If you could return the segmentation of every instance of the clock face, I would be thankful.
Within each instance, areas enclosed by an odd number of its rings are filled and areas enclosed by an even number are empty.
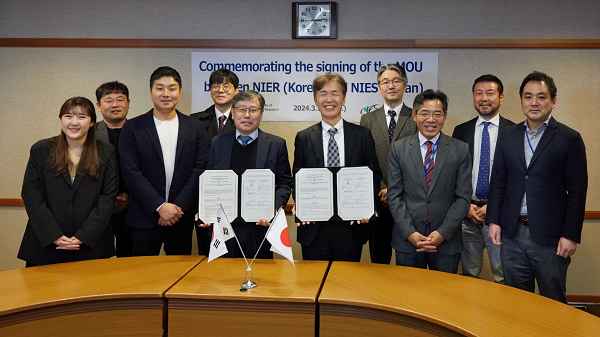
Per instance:
[[[297,31],[299,36],[328,36],[330,33],[331,22],[330,18],[331,14],[329,5],[300,5],[298,9],[299,10]]]

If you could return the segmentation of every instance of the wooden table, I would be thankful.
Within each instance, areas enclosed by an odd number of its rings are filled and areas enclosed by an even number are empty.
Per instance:
[[[169,311],[168,326],[168,336],[187,336],[201,333],[210,336],[234,336],[238,335],[259,336],[315,336],[316,300],[324,279],[329,263],[321,261],[295,261],[295,268],[288,260],[256,260],[252,267],[258,286],[245,292],[240,292],[241,284],[245,281],[243,277],[247,268],[243,259],[220,258],[207,263],[203,262],[166,293]]]
[[[163,312],[164,292],[204,258],[200,256],[162,256],[150,257],[118,258],[59,264],[0,272],[0,336],[116,336],[120,335],[133,336],[161,336],[163,327]]]
[[[404,267],[359,263],[333,262],[319,298],[320,336],[395,336],[399,335],[420,336],[600,336],[600,319],[583,311],[538,295],[490,282],[447,273]]]

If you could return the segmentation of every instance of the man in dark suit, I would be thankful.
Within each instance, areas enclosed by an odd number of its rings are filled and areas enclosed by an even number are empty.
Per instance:
[[[360,125],[368,128],[372,133],[375,143],[375,147],[381,170],[383,174],[383,178],[377,200],[379,213],[377,218],[371,223],[370,228],[369,246],[371,262],[376,263],[389,264],[392,256],[391,239],[394,220],[389,210],[387,199],[387,189],[388,177],[387,172],[390,144],[394,141],[415,134],[417,130],[416,124],[412,117],[412,109],[403,103],[403,96],[408,82],[405,70],[402,66],[395,64],[384,64],[378,69],[377,78],[380,92],[384,99],[384,106],[361,116]]]
[[[239,79],[235,73],[225,68],[221,68],[211,73],[208,84],[211,98],[215,103],[204,111],[191,114],[190,116],[203,122],[206,128],[209,144],[214,137],[235,130],[234,122],[231,115],[232,101],[234,96],[238,93]],[[198,251],[200,255],[208,255],[210,246],[210,239],[208,227],[196,227],[196,233],[198,245]]]
[[[284,139],[262,131],[259,127],[264,111],[265,101],[261,93],[251,90],[238,93],[232,100],[232,116],[235,122],[236,129],[213,139],[208,160],[207,169],[232,169],[240,173],[247,169],[270,169],[275,175],[275,210],[286,206],[291,192],[291,174],[286,143]],[[257,251],[270,225],[270,219],[261,219],[257,222],[253,223],[232,220],[232,226],[246,257],[251,258]],[[228,252],[226,256],[231,257],[243,257],[235,240],[226,241]],[[260,258],[272,258],[269,244],[264,244],[256,257]],[[211,224],[201,224],[202,227],[207,227]]]
[[[130,102],[129,97],[129,92],[127,86],[117,81],[104,83],[96,89],[97,106],[103,117],[103,121],[96,123],[96,131],[97,139],[109,143],[114,146],[118,158],[118,143],[121,131],[127,116]],[[126,187],[122,174],[117,164],[119,172],[119,190],[110,221],[115,239],[117,257],[128,257],[132,256],[133,248],[133,241],[130,227],[126,224],[127,210],[129,199],[129,192]]]
[[[221,68],[211,73],[209,80],[210,96],[214,103],[212,106],[201,112],[194,113],[190,115],[193,118],[199,119],[205,124],[209,140],[218,135],[226,133],[235,129],[234,121],[231,117],[232,99],[238,93],[239,79],[235,73],[225,68]]]
[[[127,223],[132,229],[134,244],[133,255],[158,255],[163,242],[166,255],[191,255],[191,241],[195,211],[197,207],[198,183],[199,173],[205,168],[208,149],[206,131],[201,122],[183,114],[176,110],[181,91],[181,77],[177,71],[169,67],[160,67],[154,71],[150,79],[150,92],[154,107],[145,114],[129,120],[123,127],[119,141],[119,154],[121,169],[126,183],[131,193]]]
[[[471,183],[471,161],[467,144],[441,133],[447,115],[448,99],[443,92],[429,89],[416,96],[413,105],[413,117],[419,130],[417,134],[394,142],[390,151],[388,171],[388,203],[394,219],[392,245],[395,249],[397,265],[431,269],[453,273],[457,272],[462,246],[461,223],[469,209],[472,190]]]
[[[488,227],[484,225],[489,189],[489,178],[491,174],[492,160],[494,154],[498,136],[502,131],[515,123],[500,116],[499,110],[504,98],[502,81],[494,75],[488,74],[477,78],[472,87],[474,107],[479,116],[455,127],[452,137],[467,143],[469,147],[469,151],[473,160],[472,181],[473,193],[471,197],[471,205],[468,213],[462,224],[463,248],[461,255],[462,274],[479,279],[483,264],[483,250],[487,250],[489,260],[494,281],[503,284],[504,279],[500,255],[500,247],[493,244],[488,237]]]
[[[366,128],[344,121],[341,115],[345,100],[347,85],[346,81],[340,76],[336,74],[327,74],[317,77],[313,82],[313,89],[314,101],[322,116],[322,121],[296,134],[293,169],[294,174],[302,168],[313,168],[339,166],[344,167],[368,166],[373,170],[375,194],[379,191],[379,186],[382,176],[378,163],[375,151],[375,145],[370,131]],[[362,219],[356,223],[345,221],[334,221],[298,224],[297,235],[297,240],[302,246],[303,260],[354,261],[360,261],[363,246],[368,239],[369,234],[368,219]]]
[[[523,290],[534,292],[536,280],[541,295],[566,303],[566,276],[570,258],[575,252],[580,239],[584,217],[588,182],[585,146],[581,136],[578,132],[556,121],[551,114],[556,104],[556,87],[552,78],[544,73],[532,72],[523,81],[519,91],[523,113],[527,116],[525,122],[510,127],[502,133],[497,144],[490,184],[490,192],[486,221],[489,225],[489,237],[495,245],[502,244],[501,256],[506,284]]]

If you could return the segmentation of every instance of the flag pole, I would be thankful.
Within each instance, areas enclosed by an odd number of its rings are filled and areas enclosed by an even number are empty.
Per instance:
[[[259,247],[255,255],[250,264],[250,268],[251,267],[257,256],[265,240],[271,229],[271,226],[269,226],[269,227],[263,238]],[[272,221],[273,222],[277,217],[282,208],[283,207],[280,207]]]
[[[237,237],[237,235],[235,235],[235,231],[233,230],[233,226],[227,217],[227,216],[221,204],[220,205],[220,206],[223,210],[223,214],[225,215],[226,219],[229,224],[234,235],[233,235],[236,241],[244,259],[247,266],[247,269],[244,278],[248,281],[244,283],[240,286],[244,289],[251,289],[256,287],[257,283],[252,281],[255,277],[251,269],[251,265],[249,264]],[[248,277],[248,273],[250,273],[252,277]]]

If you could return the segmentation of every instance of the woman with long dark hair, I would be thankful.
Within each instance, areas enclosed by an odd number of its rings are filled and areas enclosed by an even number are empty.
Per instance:
[[[31,148],[22,188],[22,195],[29,218],[18,255],[29,266],[112,257],[115,252],[112,231],[109,222],[118,189],[118,178],[114,148],[109,144],[97,141],[95,131],[96,114],[93,103],[85,97],[74,97],[69,99],[62,105],[59,115],[62,130],[58,136],[38,141]]]

